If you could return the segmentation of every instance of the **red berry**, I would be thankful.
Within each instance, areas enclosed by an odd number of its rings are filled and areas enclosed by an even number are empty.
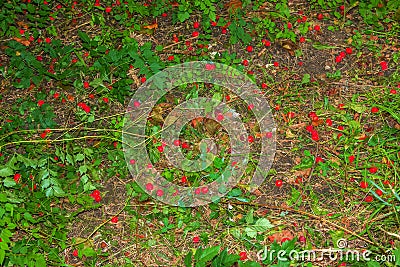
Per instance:
[[[352,48],[349,47],[345,49],[346,53],[350,55],[351,53],[352,55]]]
[[[192,31],[192,37],[198,37],[199,36],[199,32],[198,31],[194,31],[193,33]]]
[[[379,108],[377,107],[372,107],[371,110],[372,113],[376,113],[379,112]]]
[[[265,83],[262,83],[261,85],[262,89],[265,89],[269,86]]]
[[[148,191],[152,191],[154,188],[153,184],[149,183],[148,182],[145,186],[146,190]]]
[[[368,183],[365,181],[361,181],[360,183],[360,187],[364,189],[368,188]]]
[[[374,166],[375,167],[370,167],[369,170],[370,173],[373,174],[377,172],[378,168]]]
[[[189,144],[187,142],[183,142],[181,146],[183,149],[188,149],[189,148]]]
[[[267,138],[272,138],[273,137],[273,133],[271,132],[267,132],[266,135]]]
[[[369,203],[373,201],[373,197],[369,195],[365,197],[365,201]]]
[[[343,56],[342,58],[339,54],[337,57],[336,55],[335,61],[336,63],[340,63],[343,59]]]
[[[271,46],[271,42],[269,40],[263,39],[262,42],[264,45],[268,47]]]
[[[164,147],[162,146],[158,146],[157,148],[159,152],[163,152],[164,151]]]
[[[196,22],[193,23],[193,27],[196,29],[199,28],[200,24],[200,23],[196,21]]]
[[[312,131],[313,133],[314,129],[312,125],[308,125],[307,127],[306,125],[306,130],[311,133]]]
[[[133,159],[132,159],[128,162],[132,165],[135,164],[136,161]]]
[[[277,61],[273,62],[273,64],[275,67],[279,67],[279,62],[275,62]]]
[[[243,251],[239,253],[240,259],[242,261],[246,260],[247,258],[247,253],[244,251]]]
[[[247,110],[252,110],[254,108],[254,104],[249,104],[247,108],[249,109]]]
[[[89,88],[90,84],[89,86],[89,82],[84,82],[83,85],[85,89]]]
[[[74,257],[78,257],[78,251],[79,250],[75,249],[72,254]]]
[[[40,108],[45,102],[44,100],[39,100],[37,104]]]
[[[216,118],[216,120],[220,122],[224,119],[224,115],[220,113],[219,113]]]
[[[300,43],[304,43],[306,41],[305,37],[300,37],[299,41]]]
[[[250,135],[249,137],[248,135],[248,141],[249,143],[253,143],[254,141],[254,137]]]
[[[103,102],[108,103],[109,101],[110,100],[106,97],[104,97],[103,100]]]
[[[167,17],[167,13],[163,12],[165,13],[162,13],[162,17]]]
[[[21,174],[17,173],[14,175],[14,180],[17,184],[20,178],[21,178]]]
[[[174,140],[173,142],[174,146],[180,146],[181,143],[180,140],[176,139],[178,140]]]
[[[312,140],[317,141],[319,141],[319,136],[318,132],[314,130],[311,134],[311,136]]]
[[[397,94],[397,91],[395,89],[391,89],[390,92],[390,94]]]
[[[242,61],[242,65],[247,66],[249,65],[249,61],[245,59]]]
[[[378,196],[382,196],[383,194],[382,190],[378,189],[375,190],[375,191]]]
[[[193,243],[199,243],[200,241],[200,237],[199,236],[195,236],[194,238],[193,236]]]
[[[287,115],[288,118],[290,119],[295,117],[295,113],[293,112],[288,112]]]
[[[292,28],[292,26],[291,22],[288,22],[287,24],[287,28],[290,29]]]
[[[216,65],[214,64],[207,63],[205,66],[206,70],[210,71],[215,69],[216,67]]]
[[[110,13],[112,9],[111,7],[106,7],[105,10],[106,13]]]
[[[323,13],[322,15],[321,13],[317,15],[317,19],[320,20],[324,19],[323,18]]]
[[[388,69],[388,65],[387,62],[383,61],[379,63],[381,64],[380,65],[383,71],[384,71]]]
[[[202,186],[201,191],[203,194],[207,194],[208,192],[208,187],[203,187]]]
[[[118,221],[118,217],[116,216],[112,218],[111,221],[113,223],[117,223]]]
[[[317,163],[321,162],[322,164],[324,161],[322,157],[316,157],[316,158],[315,162]]]
[[[279,179],[275,181],[275,183],[276,187],[281,187],[283,185],[283,181]]]
[[[342,5],[338,8],[342,11],[344,11],[345,7],[346,6]]]
[[[318,25],[315,25],[314,28],[315,31],[320,31],[321,29],[322,28]]]
[[[305,236],[300,236],[298,240],[300,241],[298,242],[305,243],[306,241],[306,240]]]
[[[174,59],[174,55],[169,56],[168,59],[167,57],[168,61],[173,61]]]
[[[222,35],[223,34],[227,34],[227,29],[223,27],[221,30]]]
[[[181,181],[183,183],[187,183],[187,177],[186,176],[182,176]]]
[[[225,96],[225,100],[228,101],[232,100],[231,99],[230,95],[226,95],[228,96]]]
[[[356,156],[352,155],[348,157],[349,163],[350,163],[354,162],[355,158],[355,157]]]
[[[51,44],[51,39],[50,38],[46,38],[45,41],[45,42],[49,44],[50,42]]]
[[[328,126],[332,126],[333,122],[330,118],[328,118],[326,119],[326,123]]]
[[[156,195],[160,197],[163,196],[164,193],[163,190],[159,189],[158,191],[157,189]]]
[[[141,79],[141,83],[145,83],[147,79],[145,78],[147,77],[142,77]]]

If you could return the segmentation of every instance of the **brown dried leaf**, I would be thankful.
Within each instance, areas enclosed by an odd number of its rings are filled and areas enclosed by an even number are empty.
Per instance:
[[[275,240],[277,243],[281,243],[283,239],[285,239],[292,240],[294,237],[292,233],[288,230],[283,230],[280,232],[275,233],[272,235],[268,236],[269,241],[272,242]]]
[[[157,29],[158,27],[158,23],[157,22],[150,25],[143,26],[143,29]]]
[[[238,10],[236,9],[241,9],[242,7],[242,2],[239,0],[233,0],[229,1],[226,5],[225,3],[225,8],[229,9],[229,10],[234,13]]]
[[[29,46],[31,42],[30,41],[25,39],[26,38],[21,38],[15,37],[12,39],[26,46]]]
[[[23,28],[27,30],[28,28],[29,30],[29,26],[25,23],[26,22],[20,21],[16,23],[18,24],[17,25],[21,28]]]

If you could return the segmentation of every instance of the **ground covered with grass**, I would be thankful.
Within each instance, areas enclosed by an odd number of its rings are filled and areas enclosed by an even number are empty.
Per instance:
[[[180,1],[155,0],[141,1],[86,1],[6,0],[0,6],[0,105],[2,115],[0,119],[0,266],[372,266],[400,266],[400,64],[400,2],[396,0],[262,1]],[[217,62],[241,71],[259,87],[254,93],[270,107],[277,131],[264,132],[254,114],[253,107],[229,89],[212,84],[191,82],[169,91],[152,108],[146,123],[146,148],[153,168],[167,180],[178,185],[198,188],[197,195],[208,194],[206,185],[218,179],[224,170],[235,166],[229,163],[231,153],[230,136],[220,122],[236,116],[242,120],[247,134],[241,137],[250,147],[249,159],[242,177],[232,189],[218,189],[226,196],[207,205],[192,207],[175,207],[156,200],[165,193],[149,184],[142,188],[127,168],[139,163],[124,156],[124,128],[126,108],[137,90],[156,74],[171,66],[192,61],[205,61],[207,71],[213,71]],[[226,104],[231,110],[214,114],[216,119],[196,118],[188,121],[173,144],[162,140],[163,124],[177,105],[200,97],[207,97]],[[209,166],[201,171],[191,172],[173,167],[164,153],[172,147],[179,147],[187,159],[196,159],[203,156],[200,142],[205,139],[213,140],[216,151]],[[257,170],[263,137],[276,141],[274,160],[262,185],[255,190],[249,190],[249,180]],[[317,257],[300,258],[301,252],[317,250]],[[344,257],[347,250],[360,257]]]

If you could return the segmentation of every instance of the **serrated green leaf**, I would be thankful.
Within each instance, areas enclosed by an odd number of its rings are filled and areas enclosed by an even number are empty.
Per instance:
[[[80,153],[76,155],[75,156],[75,161],[78,162],[84,160],[85,156],[84,158],[84,154]]]
[[[16,183],[13,178],[9,177],[6,177],[3,181],[4,186],[7,187],[12,187],[16,185]]]
[[[47,265],[46,261],[43,255],[37,254],[36,253],[35,259],[36,257],[36,262],[35,267],[46,267]]]
[[[81,175],[84,173],[86,173],[88,168],[87,167],[86,165],[83,165],[79,167],[79,171]]]
[[[10,167],[4,166],[0,168],[0,177],[5,177],[13,175],[13,171]]]
[[[202,262],[206,263],[214,258],[218,253],[220,249],[220,246],[217,246],[213,247],[205,248],[200,255],[200,256],[198,260],[200,261],[198,262]]]

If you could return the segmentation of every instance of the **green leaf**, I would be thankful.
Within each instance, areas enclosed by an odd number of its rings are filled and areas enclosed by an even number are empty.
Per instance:
[[[199,262],[203,262],[205,263],[213,259],[218,253],[220,249],[220,246],[216,246],[214,247],[210,247],[203,250],[199,258]]]
[[[5,251],[4,250],[0,248],[0,264],[3,264],[3,262],[5,258]]]
[[[93,249],[89,247],[88,248],[84,248],[82,252],[83,255],[87,257],[92,257],[96,256],[96,251]]]
[[[393,251],[393,255],[395,255],[396,261],[396,266],[400,266],[400,248],[397,248],[397,249]]]
[[[186,267],[191,267],[192,265],[192,260],[193,252],[191,251],[185,256],[184,261],[184,263]]]
[[[84,158],[84,154],[80,153],[76,155],[75,158],[76,162],[84,160],[85,156]]]
[[[43,255],[37,254],[36,255],[36,262],[35,266],[38,267],[46,267],[47,265],[46,261]]]
[[[373,260],[372,261],[368,261],[367,264],[368,267],[380,267],[380,264],[377,262]]]
[[[249,226],[245,228],[245,231],[248,236],[252,238],[255,238],[258,232],[264,232],[269,229],[272,228],[273,228],[273,224],[271,224],[269,220],[265,218],[259,218],[254,225]]]
[[[78,30],[78,34],[81,39],[85,42],[88,43],[90,42],[90,38],[89,37],[85,32],[79,31]]]
[[[258,262],[250,261],[243,262],[239,261],[239,267],[261,267],[261,266]]]
[[[84,173],[86,173],[88,168],[87,167],[86,165],[83,165],[79,167],[79,171],[81,175]]]
[[[3,181],[4,186],[7,187],[12,187],[16,185],[16,183],[13,178],[9,177],[6,177]]]
[[[213,261],[211,266],[214,267],[229,267],[234,265],[240,258],[240,256],[236,254],[228,254],[228,250],[225,248]]]
[[[301,84],[306,84],[310,83],[310,78],[311,78],[310,74],[306,74],[308,73],[304,74],[302,79]]]
[[[252,208],[247,214],[245,218],[247,224],[253,224],[254,220],[253,215],[254,210]]]
[[[11,176],[13,174],[13,170],[9,167],[3,166],[2,168],[1,166],[0,173],[0,177],[4,177]]]

